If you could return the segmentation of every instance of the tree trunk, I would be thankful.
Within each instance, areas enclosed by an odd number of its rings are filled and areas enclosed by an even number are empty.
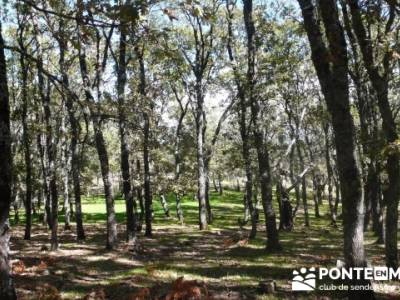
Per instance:
[[[183,217],[183,213],[181,205],[181,197],[178,192],[176,194],[175,192],[176,206],[176,211],[177,217],[180,223],[183,225],[184,218]]]
[[[310,226],[308,209],[307,196],[306,175],[304,175],[301,180],[301,196],[303,204],[304,212],[305,224],[306,228]],[[297,154],[299,159],[299,166],[301,170],[305,170],[305,165],[302,151],[299,144],[300,143],[296,143]]]
[[[64,215],[64,230],[71,230],[70,221],[71,217],[70,212],[69,186],[69,169],[71,161],[70,150],[67,144],[68,139],[65,139],[62,151],[62,158],[61,156],[62,164],[62,171],[63,191],[63,195],[64,201],[63,205]],[[66,138],[67,134],[65,127],[65,118],[63,117],[61,129],[61,132]]]
[[[9,262],[9,241],[10,237],[9,214],[11,199],[12,166],[11,143],[10,118],[9,100],[6,63],[4,52],[4,43],[1,31],[2,31],[1,20],[0,23],[0,171],[1,169],[0,176],[0,299],[9,300],[15,300],[16,296]]]
[[[313,191],[313,198],[315,214],[315,218],[320,218],[319,205],[317,194],[317,190],[318,190],[317,186],[317,182],[316,173],[314,168],[312,168],[311,175],[312,175]],[[309,158],[312,163],[315,163],[315,159],[313,150],[312,149],[312,145],[307,133],[305,135],[305,139],[307,146]]]
[[[328,201],[330,212],[331,221],[331,225],[336,226],[336,214],[332,191],[333,191],[332,182],[333,171],[332,168],[330,156],[329,135],[329,126],[328,122],[325,123],[323,127],[324,128],[325,148],[325,160],[327,172],[328,195]]]
[[[199,204],[199,226],[200,230],[204,230],[208,228],[207,219],[206,182],[206,174],[204,142],[204,130],[205,126],[204,113],[204,97],[202,91],[202,85],[201,78],[197,78],[196,85],[196,100],[197,105],[196,110],[196,131],[197,153],[197,166],[198,188],[197,196]]]
[[[295,173],[295,167],[294,150],[292,149],[289,154],[289,176],[292,184],[295,184],[296,180]],[[295,217],[298,210],[300,206],[300,199],[301,201],[300,190],[299,185],[296,184],[295,188],[294,186],[295,191],[296,205],[294,210],[293,211],[293,217]],[[299,168],[296,168],[296,172],[297,170]]]
[[[55,139],[54,127],[52,123],[52,114],[50,106],[51,96],[51,89],[50,80],[48,81],[46,89],[43,73],[43,63],[41,53],[37,62],[38,74],[38,88],[43,107],[46,130],[46,150],[48,158],[49,197],[48,200],[50,200],[48,204],[50,206],[51,234],[51,250],[54,251],[58,249],[58,199],[56,162],[57,146]]]
[[[392,54],[390,49],[383,55],[383,62],[377,62],[374,56],[371,39],[367,37],[366,30],[362,19],[361,10],[358,0],[348,0],[352,17],[352,25],[358,41],[363,58],[364,63],[372,85],[376,93],[378,101],[378,105],[382,120],[382,128],[388,145],[396,142],[398,137],[395,119],[388,100],[390,58]],[[398,219],[398,206],[400,195],[400,154],[396,151],[388,151],[386,162],[386,171],[388,175],[388,186],[384,193],[384,201],[387,205],[386,218],[386,239],[385,243],[386,261],[386,265],[395,269],[399,266],[397,243],[398,239],[397,235]],[[395,14],[393,5],[391,5],[389,14]],[[391,29],[388,22],[386,29],[387,34]],[[383,64],[383,72],[378,71]]]
[[[45,207],[43,213],[43,225],[48,224],[49,229],[51,229],[51,221],[50,200],[50,196],[48,180],[48,164],[46,158],[46,147],[45,147],[42,134],[39,134],[37,138],[38,150],[39,150],[41,167],[42,182],[42,186],[44,202]]]
[[[32,168],[31,151],[30,144],[31,144],[29,131],[28,118],[28,75],[28,67],[26,64],[24,53],[20,55],[21,79],[21,83],[22,113],[22,135],[24,151],[25,167],[25,184],[26,188],[24,205],[25,204],[25,229],[24,240],[31,240],[32,215]],[[18,19],[19,27],[18,34],[18,44],[22,51],[25,51],[24,38],[25,25],[23,23],[25,20]]]
[[[88,68],[86,60],[86,45],[81,40],[81,34],[80,31],[78,35],[80,44],[79,51],[79,59],[80,69],[86,101],[90,104],[90,115],[93,127],[95,143],[100,165],[104,189],[107,218],[107,235],[106,248],[111,251],[115,246],[117,242],[117,225],[114,204],[114,200],[111,181],[109,160],[106,142],[103,135],[102,126],[99,114],[98,107],[101,95],[99,86],[104,68],[100,67],[96,68],[96,76],[97,100],[95,102],[92,84],[88,72]],[[79,13],[82,14],[81,6],[83,7],[82,1],[78,1]],[[100,42],[100,33],[96,31],[97,44]],[[81,22],[81,18],[78,19],[78,31],[80,30]],[[106,46],[105,53],[108,49]],[[97,61],[98,67],[100,63]]]
[[[253,131],[258,161],[258,166],[262,204],[265,217],[265,223],[267,235],[267,243],[266,245],[268,250],[280,250],[279,235],[277,228],[275,214],[272,203],[272,182],[268,148],[265,142],[265,136],[259,120],[260,108],[258,101],[254,96],[255,74],[255,30],[253,18],[252,16],[253,6],[252,0],[243,0],[243,14],[247,37],[247,57],[248,55],[247,85],[249,89],[249,100],[251,108],[251,113],[254,126]]]
[[[145,232],[145,236],[152,237],[152,198],[151,187],[150,164],[150,116],[148,110],[152,110],[153,105],[151,103],[149,108],[145,107],[143,114],[144,123],[143,130],[143,154],[144,176],[144,195],[145,217],[146,228]],[[139,57],[140,77],[140,84],[139,91],[144,101],[146,98],[146,84],[145,69],[143,55],[143,48],[141,52],[137,51]]]
[[[166,217],[168,218],[170,217],[168,203],[167,201],[164,193],[163,192],[160,196],[160,201],[164,212]]]
[[[214,191],[217,193],[219,192],[219,190],[217,186],[215,178],[215,174],[213,174],[213,179],[212,177]]]
[[[129,162],[130,160],[129,153],[128,138],[126,132],[125,95],[125,88],[127,79],[126,70],[126,66],[127,62],[126,57],[126,42],[127,42],[125,26],[121,26],[120,29],[119,57],[117,65],[117,87],[119,115],[120,151],[121,149],[121,169],[123,184],[123,192],[125,200],[127,221],[126,226],[126,237],[128,242],[131,243],[134,241],[136,234],[136,216],[134,210],[134,201],[132,188]]]
[[[379,177],[379,162],[370,162],[368,169],[368,175],[367,179],[368,191],[369,195],[368,196],[371,200],[372,225],[372,228],[377,238],[376,244],[384,244],[385,240],[384,229],[383,210],[384,210],[381,199],[380,190],[381,183]]]
[[[223,191],[222,180],[221,176],[222,177],[220,173],[218,173],[218,183],[219,191],[219,195],[223,195]]]
[[[179,181],[181,173],[181,165],[182,161],[181,156],[181,133],[183,125],[183,121],[188,109],[189,100],[184,107],[182,101],[177,92],[175,88],[173,90],[180,107],[180,114],[177,125],[176,129],[175,140],[175,151],[174,155],[175,161],[175,187],[174,189],[176,205],[176,214],[179,221],[183,226],[183,213],[181,205],[181,199]]]
[[[344,254],[346,267],[366,267],[366,261],[364,249],[363,218],[364,205],[361,181],[356,159],[354,137],[355,137],[353,120],[350,112],[347,47],[343,29],[340,23],[336,1],[332,0],[320,1],[318,11],[321,15],[327,40],[324,40],[317,16],[317,10],[311,0],[298,0],[301,8],[305,27],[311,48],[312,58],[327,106],[332,118],[332,124],[337,157],[338,168],[341,187],[343,214]],[[353,291],[349,288],[349,299],[374,299],[373,291]],[[369,284],[369,280],[351,280],[348,285],[362,285]]]
[[[108,153],[102,130],[100,128],[101,126],[96,118],[94,116],[93,120],[93,124],[95,136],[96,147],[100,163],[100,167],[104,186],[105,198],[106,202],[107,222],[107,236],[106,249],[112,250],[115,246],[117,242],[117,225],[115,212],[114,205],[114,199],[113,195],[111,179],[109,167],[109,162]]]
[[[79,122],[75,115],[73,96],[67,93],[65,99],[71,130],[71,143],[70,147],[71,157],[71,166],[73,187],[75,204],[75,215],[77,235],[77,240],[84,240],[85,236],[82,217],[81,195],[80,176],[80,158],[78,146],[79,136]],[[59,64],[62,75],[62,81],[65,88],[69,88],[69,81],[65,61],[65,54],[67,50],[67,43],[63,35],[63,31],[58,40],[60,53]],[[63,28],[63,23],[61,20],[60,24],[60,28]]]
[[[137,195],[139,203],[140,208],[140,212],[139,219],[141,225],[144,219],[145,211],[143,199],[142,186],[140,183],[139,186],[136,187],[137,191]],[[140,174],[141,166],[140,161],[138,158],[136,161],[136,165],[138,177],[138,182],[141,182],[141,178]]]
[[[210,224],[212,223],[213,219],[212,211],[211,207],[210,198],[210,187],[209,168],[209,157],[205,159],[206,180],[206,194],[205,192],[206,197],[206,201],[207,219],[207,223]],[[203,137],[205,135],[204,133]]]
[[[30,146],[31,142],[30,137],[28,121],[28,99],[27,82],[28,70],[26,64],[25,58],[23,54],[21,54],[20,59],[21,73],[22,83],[22,90],[21,94],[22,100],[22,116],[23,138],[24,153],[25,163],[25,184],[26,188],[24,205],[25,203],[25,209],[26,221],[24,237],[25,240],[31,240],[32,210],[32,170],[31,151]],[[24,49],[23,42],[23,35],[21,32],[19,43],[23,50]]]
[[[47,91],[44,91],[44,80],[42,70],[42,63],[41,58],[38,66],[39,90],[43,103],[46,128],[46,146],[48,155],[49,175],[49,187],[51,215],[51,250],[54,251],[58,249],[58,199],[56,161],[57,145],[55,141],[54,135],[55,133],[53,129],[52,120],[52,116],[50,106],[50,101],[51,93],[50,82],[48,82]]]

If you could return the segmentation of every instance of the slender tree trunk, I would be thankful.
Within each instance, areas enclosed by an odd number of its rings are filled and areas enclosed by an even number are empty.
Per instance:
[[[371,200],[372,225],[372,228],[377,238],[376,244],[384,244],[385,242],[383,210],[384,210],[381,199],[380,190],[381,183],[379,177],[379,162],[370,162],[368,169],[368,177],[367,179],[369,196]]]
[[[296,181],[295,172],[295,167],[294,150],[292,149],[289,154],[289,176],[293,185]],[[300,206],[301,198],[299,185],[296,184],[295,188],[294,186],[295,191],[296,205],[294,210],[293,211],[293,217],[295,217],[298,210]],[[296,168],[296,171],[298,171],[298,168]]]
[[[327,172],[328,195],[328,201],[330,212],[331,221],[331,225],[336,226],[336,214],[332,191],[333,191],[332,182],[333,171],[332,168],[330,156],[330,152],[329,133],[329,124],[326,122],[323,127],[324,129],[324,135],[325,141],[324,148],[325,156],[325,160]]]
[[[306,175],[304,175],[301,180],[301,196],[303,204],[304,212],[305,224],[306,228],[310,226],[308,209],[307,196]],[[296,143],[297,154],[299,158],[299,166],[301,170],[305,170],[305,166],[303,154],[299,144],[300,143]]]
[[[214,191],[217,193],[219,192],[219,190],[217,186],[215,178],[215,174],[213,174],[213,179],[212,177]]]
[[[71,224],[70,226],[71,218],[70,208],[69,189],[69,170],[64,168],[63,173],[63,195],[64,201],[63,205],[64,215],[64,229],[67,230],[71,230]],[[66,167],[70,165],[69,153],[66,153],[67,166],[64,167]]]
[[[160,197],[160,201],[164,212],[166,217],[168,218],[170,217],[168,203],[167,201],[164,193],[161,193]]]
[[[106,201],[107,223],[107,237],[106,248],[110,250],[114,249],[117,242],[117,225],[114,204],[114,199],[113,195],[111,179],[109,167],[109,162],[108,153],[102,130],[100,128],[101,126],[98,121],[96,117],[93,117],[93,122],[95,135],[95,139],[96,147],[98,154],[104,187],[105,197]]]
[[[144,168],[144,193],[145,215],[146,227],[145,236],[152,236],[152,203],[151,186],[150,171],[149,144],[150,126],[150,122],[149,117],[146,112],[144,115],[145,120],[144,123],[144,143],[143,141],[144,148],[143,152]]]
[[[1,20],[0,23],[0,171],[1,169],[0,176],[0,299],[9,300],[16,300],[16,295],[11,274],[9,259],[9,242],[10,236],[9,213],[11,201],[12,164],[11,145],[10,117],[9,100],[6,63],[4,52],[4,43],[1,32]]]
[[[152,235],[152,198],[151,187],[150,164],[150,116],[147,110],[148,108],[146,107],[143,113],[144,124],[143,129],[143,154],[144,176],[144,195],[145,217],[146,228],[145,233],[146,236],[151,237]],[[140,77],[140,84],[139,91],[144,100],[146,97],[146,84],[145,69],[143,55],[143,48],[141,52],[137,51],[139,57]],[[150,110],[154,106],[150,103]]]
[[[21,94],[22,100],[22,116],[23,138],[24,153],[25,165],[25,184],[26,188],[24,205],[25,203],[25,211],[26,219],[24,239],[29,241],[31,238],[32,212],[32,171],[31,150],[30,146],[31,144],[28,121],[28,96],[27,85],[28,67],[27,69],[25,58],[23,54],[21,54],[20,59],[21,72],[22,84],[22,90]],[[23,33],[21,33],[19,43],[21,48],[24,49],[23,40]]]
[[[22,105],[22,134],[24,151],[25,167],[25,184],[26,188],[24,205],[25,204],[25,229],[24,240],[31,240],[32,215],[32,168],[31,151],[30,144],[31,144],[29,131],[28,118],[28,75],[28,67],[26,63],[24,54],[21,54],[20,58],[21,74],[21,85],[22,91],[21,90]],[[19,29],[18,44],[22,51],[26,51],[24,43],[24,39],[25,25],[23,24],[24,20],[18,20],[19,25]]]
[[[71,130],[71,143],[70,147],[71,157],[71,166],[73,187],[75,206],[75,215],[77,235],[77,240],[84,240],[85,236],[82,217],[81,193],[80,178],[80,158],[78,146],[79,136],[79,120],[76,118],[74,105],[73,96],[68,93],[66,94],[65,99]],[[65,88],[69,88],[69,81],[67,71],[67,67],[65,63],[65,54],[67,50],[67,43],[62,32],[58,40],[60,52],[59,63],[60,69],[62,73],[62,81]],[[60,29],[64,26],[62,20],[60,23]]]
[[[213,219],[213,218],[209,194],[210,194],[210,188],[209,169],[209,164],[210,158],[208,155],[205,159],[206,185],[205,193],[206,197],[206,201],[207,219],[207,223],[210,224],[212,223]],[[205,134],[205,132],[203,135],[204,138]]]
[[[44,139],[42,134],[38,134],[37,141],[40,157],[42,181],[42,185],[44,202],[45,207],[43,213],[43,225],[47,223],[49,228],[50,230],[51,228],[51,219],[50,200],[51,202],[50,196],[48,180],[48,164],[46,158],[46,148],[44,144]]]
[[[117,65],[117,88],[119,108],[119,130],[120,136],[121,162],[121,168],[123,184],[123,192],[125,200],[127,221],[126,228],[126,235],[127,241],[131,243],[134,241],[136,234],[136,216],[134,210],[134,202],[129,164],[130,159],[127,133],[126,132],[125,95],[125,88],[127,79],[126,70],[126,66],[127,62],[126,57],[126,47],[127,39],[125,26],[121,26],[120,29],[119,57]]]
[[[246,95],[238,73],[237,67],[235,64],[233,68],[238,93],[239,103],[238,115],[239,119],[240,133],[242,141],[242,155],[244,162],[244,167],[246,176],[244,204],[245,210],[245,216],[244,220],[246,223],[249,215],[251,218],[252,227],[249,238],[255,238],[257,230],[257,222],[255,218],[255,212],[252,201],[253,189],[252,191],[253,183],[253,174],[251,166],[250,146],[249,139],[249,125],[247,120],[248,108],[246,101]],[[233,34],[232,24],[233,12],[230,8],[227,1],[228,19],[228,36],[227,47],[229,58],[232,63],[236,63],[235,60],[232,46]],[[220,173],[218,173],[218,177],[220,188],[220,194],[222,194],[222,190],[220,177]]]
[[[61,158],[62,162],[62,171],[63,191],[63,195],[64,201],[63,205],[64,215],[64,230],[71,230],[70,222],[71,217],[70,212],[69,186],[69,171],[71,160],[71,156],[69,150],[70,150],[67,144],[68,140],[65,138],[62,148],[62,154]],[[63,117],[61,128],[61,133],[66,137],[67,135],[65,124],[65,118]]]
[[[204,230],[208,227],[207,220],[206,185],[206,171],[205,160],[204,139],[203,135],[204,135],[205,122],[204,117],[204,97],[202,91],[202,83],[201,78],[197,78],[196,85],[196,100],[197,105],[196,110],[196,131],[197,153],[197,167],[198,185],[198,189],[197,196],[199,204],[199,226],[200,230]]]
[[[114,200],[110,173],[108,151],[101,127],[102,127],[97,111],[92,108],[91,111],[91,120],[93,125],[95,142],[97,152],[99,160],[103,183],[106,204],[107,222],[107,234],[106,249],[112,250],[115,246],[117,242],[117,225],[114,204]],[[84,49],[81,49],[79,55],[81,73],[85,91],[86,100],[93,105],[95,104],[88,74]]]
[[[314,169],[314,167],[311,172],[312,177],[313,189],[313,198],[315,214],[315,217],[318,218],[320,217],[319,206],[319,204],[317,196],[317,182],[316,173]],[[312,145],[307,133],[305,135],[305,141],[307,145],[308,154],[309,158],[312,163],[315,163],[315,158],[314,153],[312,147]]]
[[[219,191],[219,195],[223,195],[223,190],[221,174],[219,172],[218,177],[218,183]]]
[[[46,130],[46,150],[48,158],[49,198],[49,204],[51,211],[51,250],[53,251],[58,249],[58,199],[56,162],[57,146],[54,129],[52,122],[52,114],[50,106],[51,98],[51,90],[50,79],[47,84],[47,89],[45,86],[45,82],[43,74],[43,63],[41,53],[37,62],[38,74],[38,88],[43,107]]]
[[[243,0],[243,11],[244,23],[246,28],[247,38],[247,53],[248,59],[247,82],[249,90],[249,100],[251,108],[251,112],[254,126],[253,131],[258,161],[258,167],[262,202],[265,218],[265,223],[267,235],[267,250],[280,250],[281,246],[279,242],[279,234],[276,223],[276,218],[272,203],[272,182],[268,148],[265,142],[265,136],[259,119],[260,109],[260,105],[254,94],[255,78],[255,30],[253,18],[252,16],[253,6],[252,0]]]
[[[173,90],[180,107],[180,114],[177,125],[176,129],[175,140],[175,151],[174,155],[175,161],[175,183],[176,185],[174,191],[175,195],[176,207],[176,213],[178,220],[182,225],[184,220],[183,217],[183,213],[181,205],[181,199],[179,181],[181,173],[181,133],[183,125],[183,121],[188,109],[189,102],[187,102],[185,106],[182,103],[182,101],[177,92],[175,88]]]
[[[140,223],[142,223],[144,219],[145,211],[143,199],[142,186],[143,185],[139,184],[136,189],[137,189],[137,195],[139,203],[140,208],[140,212],[139,219]],[[138,181],[141,182],[140,169],[141,171],[141,164],[139,159],[136,160],[136,165],[138,177]]]
[[[114,199],[111,178],[108,152],[102,129],[102,124],[98,105],[101,99],[100,86],[101,78],[105,68],[104,60],[102,64],[97,60],[96,77],[97,101],[95,101],[93,87],[89,76],[87,63],[86,60],[86,45],[81,40],[80,25],[81,27],[81,18],[79,18],[78,23],[79,53],[79,59],[80,69],[86,100],[90,105],[90,113],[91,121],[93,126],[95,143],[100,165],[104,189],[107,218],[107,235],[106,248],[111,251],[117,243],[117,224],[114,205]],[[98,30],[96,30],[97,46],[97,57],[100,56],[99,50],[100,34]],[[81,0],[79,0],[77,4],[79,11],[79,15],[83,14],[83,8],[84,6]],[[104,57],[107,56],[108,47],[105,47]]]
[[[44,80],[42,70],[42,62],[40,58],[38,67],[39,89],[43,103],[46,128],[46,146],[48,155],[49,175],[49,188],[51,208],[51,250],[54,251],[58,249],[58,198],[56,162],[57,145],[55,141],[54,134],[55,134],[52,123],[52,116],[50,107],[50,103],[51,91],[50,82],[48,82],[47,91],[44,91]]]
[[[177,218],[182,225],[184,220],[183,213],[181,205],[181,195],[180,197],[179,192],[177,192],[176,194],[175,192],[176,206],[176,210]]]
[[[20,201],[19,197],[19,193],[18,190],[13,198],[13,202],[14,216],[14,222],[17,226],[19,223],[19,219],[20,221],[19,214],[19,205]]]

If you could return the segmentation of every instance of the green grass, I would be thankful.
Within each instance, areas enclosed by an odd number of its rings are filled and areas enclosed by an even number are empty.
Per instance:
[[[96,284],[106,286],[120,285],[135,278],[135,286],[157,287],[161,284],[164,289],[174,280],[180,276],[190,279],[204,280],[212,290],[221,292],[229,290],[260,299],[286,299],[294,296],[290,291],[290,281],[293,269],[304,267],[334,266],[337,259],[343,259],[342,229],[340,223],[338,228],[331,227],[326,200],[320,208],[321,218],[315,218],[312,200],[309,199],[310,228],[304,227],[304,216],[300,209],[295,220],[295,228],[292,232],[280,231],[280,239],[284,250],[274,253],[265,251],[265,232],[263,215],[260,207],[260,219],[257,237],[244,246],[234,245],[224,247],[224,240],[240,235],[242,239],[248,234],[249,226],[245,227],[243,232],[239,233],[238,219],[243,217],[242,193],[226,190],[222,196],[212,192],[210,197],[214,220],[207,231],[199,232],[198,227],[198,204],[191,193],[183,198],[182,203],[185,223],[182,227],[175,216],[175,200],[173,195],[167,195],[171,218],[165,218],[158,196],[153,198],[154,220],[154,237],[150,239],[138,236],[146,254],[134,256],[135,265],[127,263],[132,258],[129,252],[118,252],[117,256],[113,256],[104,250],[106,209],[104,199],[100,197],[83,197],[83,206],[84,224],[86,228],[94,228],[84,245],[90,253],[76,259],[65,257],[57,268],[85,276],[92,276],[88,270],[98,273]],[[375,237],[368,231],[366,237],[366,247],[368,255],[375,265],[383,265],[383,247],[374,243]],[[71,281],[69,285],[62,287],[63,294],[67,297],[83,296],[93,285],[82,285]],[[265,280],[275,280],[278,286],[278,292],[272,296],[261,293],[257,290],[257,283]],[[121,199],[115,199],[116,216],[119,224],[125,224],[125,202]],[[63,242],[62,248],[72,251],[81,248],[72,240]],[[294,295],[297,299],[313,299],[316,294],[301,293]],[[328,293],[324,295],[338,298],[344,295]],[[64,216],[61,211],[58,219],[62,224]],[[278,217],[277,203],[273,203]],[[117,261],[121,257],[127,261]],[[127,290],[130,285],[124,285]],[[23,223],[23,211],[21,217]]]

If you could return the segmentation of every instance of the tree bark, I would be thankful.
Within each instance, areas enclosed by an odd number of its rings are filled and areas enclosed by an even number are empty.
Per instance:
[[[25,166],[26,170],[25,183],[26,186],[24,206],[25,206],[26,223],[24,237],[25,240],[31,240],[32,211],[32,167],[31,154],[30,143],[31,145],[30,137],[28,121],[27,122],[28,115],[27,82],[27,75],[28,71],[25,65],[25,60],[21,54],[22,86],[22,99],[23,103],[22,108],[23,139],[24,150]]]
[[[160,201],[164,212],[166,217],[168,218],[170,217],[168,203],[167,201],[164,193],[161,193],[160,196]]]
[[[79,61],[81,74],[86,101],[88,102],[90,109],[90,115],[94,131],[95,144],[99,160],[103,183],[106,204],[107,222],[107,235],[106,248],[111,251],[115,246],[117,242],[117,224],[114,205],[114,201],[110,171],[109,160],[106,142],[103,135],[102,126],[99,113],[96,109],[98,107],[100,99],[99,85],[101,80],[101,74],[104,70],[104,61],[100,68],[100,62],[97,62],[96,75],[97,94],[99,99],[95,103],[93,94],[91,81],[88,74],[88,69],[86,59],[85,45],[81,42],[81,33],[78,32],[79,42]],[[78,2],[79,14],[83,14],[82,10],[84,6],[81,0]],[[99,45],[100,37],[100,33],[96,31],[97,42]],[[104,56],[106,58],[106,53],[108,50],[108,45],[106,45]],[[81,25],[81,21],[78,21],[78,31],[79,31]],[[97,51],[99,51],[99,47],[97,47]]]
[[[68,142],[67,138],[64,138],[62,147],[61,151],[62,151],[61,159],[62,163],[62,171],[63,193],[63,197],[64,201],[63,205],[64,217],[64,230],[71,230],[71,224],[70,226],[71,218],[70,209],[69,186],[69,173],[70,168],[71,160],[70,150],[68,146]],[[68,137],[65,124],[66,121],[64,115],[63,117],[61,127],[61,133],[64,137]]]
[[[126,235],[127,241],[131,243],[134,241],[136,234],[136,216],[134,210],[134,201],[131,183],[130,167],[129,164],[130,159],[128,142],[128,138],[126,130],[125,95],[125,88],[127,79],[126,70],[127,61],[126,56],[126,51],[127,35],[125,26],[120,26],[119,56],[117,66],[117,87],[119,115],[120,151],[121,149],[121,168],[123,184],[123,192],[125,200],[127,221],[126,228]]]
[[[0,176],[0,298],[6,300],[15,300],[16,296],[9,261],[9,242],[10,236],[9,213],[11,201],[12,164],[11,145],[10,114],[6,63],[4,51],[4,43],[2,35],[2,25],[0,20],[0,171],[1,169]]]
[[[67,92],[65,99],[71,130],[71,142],[70,146],[71,158],[71,167],[75,206],[75,214],[77,237],[78,240],[85,240],[85,235],[82,217],[81,195],[80,176],[80,158],[78,146],[80,130],[79,122],[75,114],[75,110],[73,96]],[[69,88],[69,80],[67,72],[67,66],[65,63],[65,54],[69,48],[62,31],[58,40],[60,53],[59,64],[62,75],[63,88]],[[64,25],[62,21],[60,21],[60,28],[62,29]]]
[[[259,119],[260,109],[260,105],[254,94],[255,78],[255,29],[252,15],[253,9],[253,4],[252,0],[243,0],[243,14],[247,37],[247,60],[248,64],[247,75],[247,86],[249,94],[248,98],[250,103],[253,123],[253,132],[258,161],[258,167],[261,192],[262,204],[265,217],[265,223],[267,235],[267,250],[280,250],[281,246],[279,242],[279,235],[276,223],[276,218],[272,203],[272,183],[269,152],[268,147],[265,142],[265,136]]]
[[[137,192],[137,196],[138,198],[140,210],[139,221],[141,225],[144,219],[145,211],[145,209],[143,199],[143,193],[142,191],[143,189],[141,184],[139,184],[136,188]],[[139,159],[137,159],[136,162],[136,172],[138,176],[138,182],[141,182],[142,180],[140,173],[141,168],[141,164]]]
[[[317,196],[317,176],[315,171],[315,167],[311,170],[313,189],[313,198],[315,214],[315,218],[319,218],[320,216],[319,208],[319,204]],[[307,132],[305,135],[305,141],[307,145],[308,154],[309,158],[312,163],[315,163],[315,156],[314,152],[312,148],[312,144],[309,138]]]
[[[364,208],[361,180],[356,159],[354,137],[354,125],[350,110],[348,74],[348,63],[346,42],[342,26],[340,23],[336,1],[332,0],[319,1],[318,3],[324,27],[327,43],[323,38],[317,15],[317,10],[311,0],[298,0],[301,8],[305,27],[311,48],[312,58],[327,106],[332,118],[332,124],[337,157],[338,169],[341,186],[343,213],[344,254],[346,267],[366,267],[364,244],[363,224],[364,220],[363,212]],[[374,299],[373,291],[353,291],[349,290],[349,299]],[[348,283],[352,285],[368,284],[368,280],[353,280]]]
[[[25,166],[25,184],[26,188],[25,195],[25,201],[24,201],[26,220],[25,227],[24,240],[31,240],[32,211],[32,172],[31,149],[30,147],[31,143],[28,121],[28,93],[27,89],[28,71],[28,66],[27,66],[24,54],[20,54],[21,80],[22,115],[23,139],[24,154]],[[25,51],[24,38],[24,31],[25,27],[19,19],[19,36],[18,43],[21,50]]]
[[[336,214],[332,191],[333,191],[332,182],[333,171],[332,168],[330,156],[329,130],[329,125],[327,121],[323,126],[324,130],[324,134],[325,142],[324,144],[325,160],[327,172],[328,195],[328,201],[330,212],[331,221],[331,225],[336,226]]]
[[[250,125],[247,119],[248,109],[248,105],[246,101],[246,96],[243,85],[240,80],[240,77],[237,68],[233,51],[232,43],[233,41],[233,29],[232,27],[233,11],[230,7],[229,1],[227,1],[228,21],[228,34],[227,47],[229,58],[233,66],[234,77],[237,88],[237,96],[239,100],[238,116],[242,146],[242,155],[244,162],[244,168],[246,176],[244,204],[245,209],[244,213],[245,215],[244,222],[247,222],[248,215],[249,217],[250,215],[252,227],[249,238],[255,238],[257,230],[257,223],[254,216],[254,209],[252,200],[253,190],[252,191],[253,183],[253,175],[251,162],[249,134],[250,130]],[[220,177],[220,173],[218,173],[219,184],[221,185]],[[222,188],[220,185],[220,194],[222,194]]]
[[[372,85],[376,93],[379,109],[382,119],[382,128],[389,148],[398,138],[396,123],[390,105],[388,97],[388,87],[389,78],[391,50],[384,53],[382,62],[378,62],[374,57],[371,39],[367,37],[366,30],[362,18],[360,5],[358,0],[348,0],[352,18],[352,25],[358,41],[366,69]],[[388,186],[384,193],[384,201],[387,205],[386,218],[386,239],[385,243],[386,261],[387,266],[396,269],[399,264],[398,259],[397,238],[398,208],[400,193],[400,154],[396,151],[388,151],[386,162],[386,171],[388,175]],[[385,35],[391,31],[391,26],[393,22],[394,16],[396,14],[394,4],[391,4],[389,10],[389,17],[388,22],[385,27]],[[379,72],[380,65],[383,65],[383,71]]]
[[[183,211],[181,205],[181,197],[180,192],[179,181],[181,173],[181,166],[182,162],[181,153],[181,133],[183,126],[183,121],[187,112],[189,101],[186,102],[186,105],[183,105],[182,100],[179,96],[177,91],[173,86],[172,88],[176,99],[179,105],[180,109],[180,115],[179,117],[175,135],[175,151],[174,155],[175,163],[175,177],[174,177],[176,185],[174,191],[175,195],[176,207],[176,215],[180,223],[183,224],[184,219],[183,218]]]
[[[151,185],[150,162],[150,118],[149,111],[151,111],[153,106],[150,102],[150,107],[144,107],[143,118],[144,122],[143,131],[143,155],[144,177],[144,198],[145,218],[146,228],[145,232],[145,236],[152,237],[152,196]],[[144,62],[143,53],[143,48],[140,52],[139,49],[137,52],[139,59],[140,84],[139,91],[144,100],[146,100],[146,78]]]
[[[204,98],[202,90],[202,81],[201,77],[197,77],[195,90],[196,90],[196,122],[196,133],[197,155],[197,167],[198,187],[198,191],[197,196],[199,204],[199,227],[201,231],[207,229],[207,217],[206,188],[206,174],[204,142],[204,130],[205,126],[204,111]]]

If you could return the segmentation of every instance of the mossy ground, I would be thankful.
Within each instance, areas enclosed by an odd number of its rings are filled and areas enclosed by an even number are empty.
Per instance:
[[[233,191],[224,191],[222,197],[213,191],[211,198],[214,220],[207,231],[199,231],[197,226],[198,214],[197,203],[191,195],[184,197],[182,206],[186,223],[182,226],[175,217],[174,197],[168,197],[171,218],[164,217],[158,197],[154,197],[154,234],[152,238],[146,238],[139,234],[139,242],[143,251],[133,255],[124,240],[125,205],[123,200],[117,199],[115,203],[120,243],[115,251],[105,251],[105,203],[101,197],[84,198],[83,212],[87,239],[83,242],[77,243],[74,222],[71,231],[63,230],[63,214],[60,215],[60,250],[55,252],[43,251],[43,245],[49,246],[49,231],[34,218],[31,241],[23,241],[23,216],[22,212],[20,225],[13,225],[11,247],[13,260],[22,260],[27,268],[37,265],[42,261],[46,262],[49,272],[27,272],[14,275],[19,296],[24,299],[35,299],[35,292],[39,286],[47,283],[57,287],[64,299],[79,299],[93,290],[103,287],[110,299],[124,299],[126,295],[142,287],[149,287],[154,295],[162,295],[176,278],[183,276],[187,279],[197,279],[205,282],[208,288],[215,297],[221,299],[317,299],[323,295],[336,300],[344,295],[328,292],[324,294],[310,293],[292,293],[290,284],[293,270],[302,267],[323,267],[335,266],[337,260],[343,258],[342,233],[341,227],[335,228],[331,226],[326,202],[320,207],[321,217],[315,218],[311,199],[309,202],[310,228],[303,227],[304,219],[302,210],[297,214],[294,230],[290,232],[280,231],[280,238],[283,248],[280,252],[271,253],[265,250],[265,231],[262,215],[258,227],[257,237],[253,240],[246,242],[249,227],[240,229],[237,220],[243,216],[242,193]],[[369,260],[374,265],[384,265],[384,246],[375,244],[375,237],[367,231],[365,243]],[[278,290],[273,294],[265,294],[257,288],[260,281],[275,280]],[[379,298],[400,297],[400,290],[397,283],[389,283],[398,287],[390,294],[379,293]]]

